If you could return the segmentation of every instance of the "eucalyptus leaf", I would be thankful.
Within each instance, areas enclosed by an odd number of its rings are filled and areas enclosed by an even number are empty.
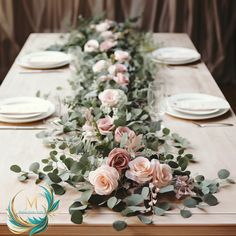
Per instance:
[[[16,173],[20,173],[21,172],[21,168],[17,165],[12,165],[10,168],[10,170]]]
[[[122,231],[123,230],[127,227],[127,223],[124,221],[117,220],[119,221],[115,221],[113,224],[113,228],[118,231]]]
[[[230,176],[230,172],[229,171],[225,169],[220,169],[222,170],[218,171],[218,177],[221,179],[226,179]]]
[[[192,216],[192,215],[191,211],[182,209],[181,211],[180,209],[180,213],[183,218],[188,218]]]
[[[71,215],[71,221],[76,224],[82,224],[83,220],[83,213],[79,210],[75,210],[77,211],[73,211],[73,213]]]

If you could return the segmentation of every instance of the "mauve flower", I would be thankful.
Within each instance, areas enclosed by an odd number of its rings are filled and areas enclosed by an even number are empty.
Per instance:
[[[97,126],[99,130],[99,132],[103,135],[105,135],[111,132],[111,130],[115,127],[113,123],[113,118],[109,117],[111,116],[107,116],[104,118],[102,118],[97,121]]]
[[[131,159],[131,157],[129,153],[124,149],[120,148],[115,148],[109,153],[108,157],[107,164],[115,168],[120,172],[128,167],[128,164]]]
[[[113,79],[117,84],[122,85],[128,85],[129,83],[129,79],[126,75],[121,73],[116,73],[118,74],[114,77],[113,78]]]
[[[116,128],[115,133],[115,141],[119,143],[120,143],[122,136],[126,133],[127,133],[128,139],[132,139],[135,135],[136,136],[134,131],[130,129],[127,127],[120,126]]]
[[[102,71],[108,67],[108,65],[107,61],[104,60],[100,60],[98,61],[93,65],[92,69],[94,73],[98,73]]]
[[[153,166],[149,160],[147,158],[143,157],[139,156],[141,157],[138,157],[129,162],[128,167],[129,165],[129,170],[126,171],[125,175],[127,178],[132,180],[140,184],[143,184],[149,181],[153,178]]]
[[[99,44],[97,40],[91,39],[93,40],[89,40],[84,46],[84,51],[87,52],[93,52],[98,50],[99,48]]]
[[[117,106],[122,104],[126,102],[127,99],[125,94],[122,90],[116,89],[107,89],[105,90],[98,95],[100,96],[98,96],[103,106],[113,107],[117,107]]]
[[[99,195],[108,195],[111,193],[118,187],[119,173],[115,168],[107,165],[102,165],[102,166],[98,168],[94,171],[91,171],[89,174],[89,179],[90,183],[94,186],[94,191]]]
[[[108,71],[110,74],[115,76],[116,75],[118,74],[116,73],[123,73],[127,72],[127,67],[125,65],[119,63],[109,66]]]
[[[105,41],[100,44],[100,51],[105,52],[114,47],[117,45],[117,41],[114,41],[109,39]]]
[[[130,59],[130,56],[128,52],[120,50],[118,50],[114,52],[115,60],[119,61],[120,62],[124,62]]]
[[[160,188],[166,186],[171,182],[172,178],[172,172],[170,166],[166,164],[162,164],[157,160],[152,158],[151,163],[153,166],[153,183],[156,187]]]
[[[194,187],[194,183],[193,179],[191,179],[187,176],[178,176],[177,175],[175,184],[175,188],[174,190],[176,194],[176,198],[179,199],[184,196],[195,196],[196,194],[192,191]]]

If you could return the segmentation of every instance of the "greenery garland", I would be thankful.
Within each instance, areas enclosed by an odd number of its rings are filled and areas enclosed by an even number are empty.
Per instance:
[[[161,129],[161,121],[151,121],[150,108],[147,98],[149,84],[154,81],[157,72],[156,67],[148,53],[157,47],[151,34],[137,31],[133,26],[137,19],[130,19],[123,23],[118,23],[97,17],[89,20],[79,19],[80,26],[70,34],[66,44],[62,45],[54,45],[48,50],[58,50],[71,52],[74,56],[72,67],[74,74],[70,81],[74,94],[67,102],[68,106],[68,113],[62,116],[57,124],[61,132],[60,135],[50,132],[39,133],[38,137],[50,138],[51,151],[49,157],[42,160],[44,167],[41,171],[39,163],[33,163],[30,167],[30,171],[22,171],[19,166],[13,165],[10,170],[20,173],[19,180],[26,181],[32,173],[39,175],[36,183],[46,180],[56,194],[63,195],[66,191],[65,184],[72,186],[78,191],[79,198],[72,204],[69,210],[72,222],[80,225],[83,221],[83,215],[95,207],[107,207],[119,213],[124,217],[137,216],[139,220],[145,224],[151,224],[153,215],[161,216],[177,206],[173,198],[179,202],[178,206],[181,216],[187,218],[192,215],[190,208],[198,207],[200,209],[207,205],[213,206],[219,203],[214,195],[225,182],[234,183],[229,177],[230,173],[225,169],[218,171],[218,179],[210,180],[201,175],[193,176],[187,168],[190,162],[194,162],[193,156],[185,151],[189,144],[187,140],[165,128]],[[127,225],[125,221],[115,221],[113,227],[117,230],[123,230]]]

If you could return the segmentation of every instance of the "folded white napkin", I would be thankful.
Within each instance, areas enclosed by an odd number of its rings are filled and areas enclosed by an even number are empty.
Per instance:
[[[0,114],[30,114],[39,113],[43,113],[48,111],[48,106],[44,105],[46,104],[32,103],[18,103],[20,104],[16,104],[2,105],[0,107]]]
[[[213,100],[194,100],[176,101],[172,103],[172,106],[180,109],[191,110],[205,110],[222,109],[226,109],[230,108],[230,106],[227,101],[215,99],[211,99]]]

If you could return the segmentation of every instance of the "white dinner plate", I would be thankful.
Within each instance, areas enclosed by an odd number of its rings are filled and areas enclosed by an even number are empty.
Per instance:
[[[51,69],[61,67],[66,65],[69,64],[71,59],[69,55],[65,53],[61,52],[53,51],[41,51],[37,52],[34,52],[20,57],[17,61],[18,64],[23,67],[33,69]]]
[[[173,116],[180,118],[194,120],[200,120],[214,118],[222,115],[226,113],[230,108],[230,107],[229,103],[225,100],[219,97],[212,96],[207,94],[195,93],[182,93],[184,94],[179,94],[171,96],[172,97],[167,98],[166,107],[166,113]],[[204,110],[185,110],[177,108],[176,107],[172,105],[176,101],[196,100],[203,101],[207,99],[211,99],[218,100],[220,104],[224,104],[224,108]]]
[[[195,50],[187,48],[179,47],[165,47],[156,50],[153,52],[152,53],[153,60],[157,61],[159,63],[173,65],[179,65],[191,63],[197,61],[201,58],[201,55]]]
[[[42,105],[47,106],[47,111],[39,114],[19,114],[20,117],[15,117],[19,115],[17,114],[12,115],[14,116],[7,114],[9,115],[3,114],[5,115],[0,114],[0,122],[15,123],[27,123],[36,121],[44,119],[52,115],[55,111],[55,106],[50,102],[46,100],[40,98],[34,97],[15,97],[13,98],[8,98],[1,101],[0,102],[0,106],[2,105],[6,105],[24,103],[34,103],[38,104],[40,103]]]

